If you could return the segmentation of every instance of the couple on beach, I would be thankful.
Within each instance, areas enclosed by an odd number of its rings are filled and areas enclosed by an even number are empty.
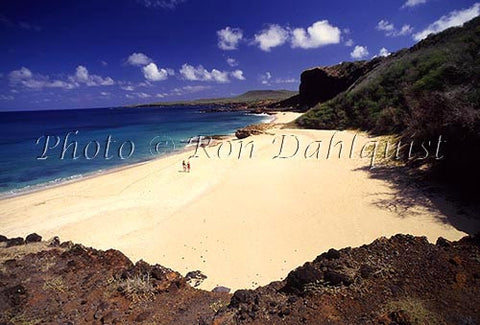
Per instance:
[[[189,160],[186,164],[185,160],[182,161],[183,170],[184,172],[188,172],[189,174],[190,170],[190,164]]]

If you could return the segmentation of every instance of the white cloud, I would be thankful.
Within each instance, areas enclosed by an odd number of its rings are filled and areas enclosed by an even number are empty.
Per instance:
[[[405,4],[402,7],[402,8],[407,7],[412,7],[422,4],[424,4],[428,1],[426,0],[407,0]]]
[[[22,67],[21,69],[10,72],[9,77],[10,84],[13,86],[21,85],[27,88],[33,89],[52,88],[57,88],[72,89],[78,86],[78,84],[59,80],[52,80],[47,76],[36,74],[34,75],[28,68]]]
[[[451,27],[460,26],[466,22],[480,15],[480,3],[476,3],[471,7],[463,10],[453,11],[437,20],[422,31],[413,35],[414,40],[419,41],[425,39],[429,34],[433,34],[438,33],[442,31]]]
[[[340,43],[341,35],[341,30],[337,27],[330,25],[327,20],[323,20],[316,22],[306,30],[302,28],[297,28],[293,30],[291,43],[293,48],[297,48],[309,49],[316,48],[327,45],[332,44],[336,44]]]
[[[108,92],[103,92],[103,91],[99,93],[103,96],[108,96],[111,94]]]
[[[378,22],[376,29],[382,31],[390,32],[394,30],[395,30],[394,24],[390,23],[389,22],[385,20],[382,20]]]
[[[142,68],[143,73],[145,78],[150,81],[162,81],[167,79],[169,74],[167,70],[162,68],[158,69],[157,65],[154,63],[150,63]]]
[[[378,56],[385,57],[389,56],[391,53],[385,48],[381,48],[383,49],[380,49]]]
[[[69,76],[67,81],[59,80],[51,80],[48,75],[34,74],[28,69],[24,67],[18,70],[13,71],[9,74],[9,78],[11,85],[21,85],[27,88],[33,89],[52,88],[56,88],[71,89],[79,87],[82,83],[88,86],[110,86],[114,84],[114,80],[108,76],[104,78],[97,75],[90,74],[85,66],[78,66],[76,69],[75,75]]]
[[[259,34],[255,34],[255,38],[254,43],[258,44],[259,48],[264,51],[269,52],[272,48],[283,45],[289,38],[289,34],[288,30],[278,25],[274,24],[263,30]]]
[[[149,57],[142,53],[133,53],[128,57],[127,62],[129,64],[135,66],[140,66],[147,65],[153,61],[149,58]]]
[[[143,92],[138,92],[140,93],[135,93],[135,96],[136,94],[138,98],[143,98],[141,99],[149,98],[152,96],[148,94]]]
[[[359,46],[357,45],[351,53],[350,55],[352,59],[361,59],[367,57],[369,54],[369,52],[366,46]]]
[[[103,60],[100,61],[103,66],[107,66],[108,64],[109,63]]]
[[[103,78],[103,77],[97,75],[89,74],[89,73],[86,67],[79,65],[81,66],[77,66],[75,75],[74,77],[70,77],[70,79],[79,83],[83,83],[87,85],[88,86],[109,86],[114,84],[114,80],[112,78],[108,77]]]
[[[354,45],[354,41],[351,39],[347,40],[344,44],[346,45],[344,46],[351,47]]]
[[[218,42],[218,47],[223,50],[234,50],[238,48],[238,43],[242,40],[243,36],[243,32],[240,28],[235,28],[227,27],[218,31],[217,30]]]
[[[186,2],[186,0],[136,0],[141,3],[148,8],[160,8],[173,10],[174,9],[180,4]]]
[[[135,89],[133,86],[129,85],[120,87],[122,90],[129,91],[134,91]]]
[[[226,60],[229,66],[234,67],[238,66],[239,64],[237,60],[233,58],[227,58],[227,60]]]
[[[408,35],[412,33],[413,32],[413,28],[409,25],[407,24],[403,25],[401,29],[397,29],[394,24],[386,20],[382,20],[380,21],[379,21],[376,27],[377,30],[385,32],[385,35],[391,37],[395,37]]]
[[[229,83],[228,72],[221,71],[214,69],[211,71],[211,75],[214,80],[220,83]]]
[[[182,89],[184,92],[193,93],[202,91],[206,90],[211,89],[211,86],[204,86],[200,85],[190,86],[191,85],[182,87]]]
[[[266,74],[260,75],[260,82],[264,85],[269,85],[270,83],[271,78],[272,80],[272,74],[269,72],[264,73]]]
[[[215,81],[221,83],[227,83],[230,81],[228,77],[229,73],[224,71],[220,71],[216,69],[212,69],[211,71],[206,70],[202,65],[195,67],[188,64],[183,64],[181,69],[179,71],[183,78],[190,81]]]
[[[32,72],[28,69],[24,67],[21,68],[21,69],[13,71],[9,74],[10,79],[15,81],[18,80],[18,81],[23,80],[31,79],[33,76]]]
[[[231,73],[232,77],[239,80],[246,80],[246,79],[243,75],[243,71],[241,70],[236,70],[232,72]]]
[[[10,95],[5,95],[1,94],[0,96],[0,100],[6,101],[10,101],[15,99],[15,97]]]

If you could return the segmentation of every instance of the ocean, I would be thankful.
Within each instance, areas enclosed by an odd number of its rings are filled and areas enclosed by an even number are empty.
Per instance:
[[[0,196],[8,196],[35,189],[77,179],[97,173],[101,173],[113,168],[134,164],[177,152],[185,148],[190,138],[198,136],[224,135],[231,134],[237,129],[247,125],[266,121],[270,117],[237,111],[233,112],[204,112],[205,107],[186,107],[110,108],[39,111],[0,112]]]

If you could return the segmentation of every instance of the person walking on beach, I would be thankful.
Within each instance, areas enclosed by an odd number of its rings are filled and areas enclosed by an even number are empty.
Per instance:
[[[182,162],[183,170],[183,172],[186,172],[187,167],[184,159]]]
[[[187,168],[188,174],[190,171],[190,166],[191,168],[190,163],[188,160],[187,164]]]

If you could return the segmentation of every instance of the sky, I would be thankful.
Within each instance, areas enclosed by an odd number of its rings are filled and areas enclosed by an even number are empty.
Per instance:
[[[332,65],[345,61],[370,59],[375,56],[386,55],[414,44],[428,36],[452,26],[458,26],[480,14],[480,2],[464,0],[356,0],[342,1],[304,0],[300,1],[282,0],[81,0],[1,0],[0,8],[0,111],[113,107],[140,103],[234,96],[249,90],[264,89],[281,89],[298,90],[301,72],[310,67]]]

